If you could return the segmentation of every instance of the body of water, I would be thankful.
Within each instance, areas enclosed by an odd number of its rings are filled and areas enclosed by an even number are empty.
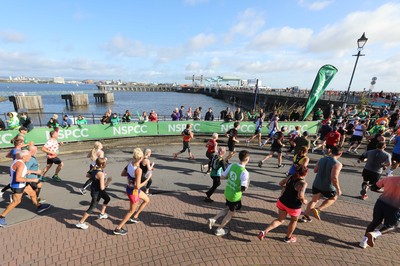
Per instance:
[[[109,108],[114,112],[123,115],[127,109],[136,117],[136,113],[149,112],[154,109],[160,116],[165,116],[169,118],[175,107],[185,106],[186,111],[190,106],[193,110],[198,107],[202,106],[202,117],[210,106],[213,109],[215,117],[219,117],[219,112],[229,106],[232,110],[235,107],[223,101],[201,94],[195,94],[171,92],[142,92],[114,91],[114,103],[96,103],[92,93],[98,92],[96,85],[52,84],[18,83],[0,83],[0,96],[20,95],[23,93],[26,95],[42,95],[43,110],[26,110],[32,114],[42,112],[40,116],[32,115],[33,120],[40,119],[40,123],[46,123],[53,113],[60,115],[64,114],[73,115],[83,114],[89,120],[93,114],[97,117],[103,114]],[[61,94],[67,94],[72,92],[88,94],[90,104],[86,106],[66,107],[65,100],[61,99]],[[3,119],[5,119],[5,114],[10,111],[14,111],[13,104],[9,101],[8,96],[6,101],[0,103],[0,113]],[[38,125],[38,120],[33,122]]]

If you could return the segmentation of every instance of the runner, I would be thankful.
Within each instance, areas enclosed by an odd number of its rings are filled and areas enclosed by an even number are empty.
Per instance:
[[[327,134],[333,130],[332,126],[331,125],[331,121],[329,120],[324,124],[322,125],[318,132],[319,134],[319,138],[316,139],[313,143],[315,147],[313,147],[311,152],[314,153],[314,151],[321,147],[324,154],[325,154],[325,150],[326,138]],[[323,142],[319,144],[315,144],[319,141],[317,140],[321,140]]]
[[[399,136],[395,136],[397,137],[391,141],[394,145],[392,153],[392,162],[391,166],[388,171],[386,175],[388,176],[392,176],[395,169],[397,169],[400,164],[400,134]]]
[[[269,132],[267,137],[265,141],[261,144],[264,146],[268,143],[269,140],[273,138],[274,134],[279,130],[279,126],[278,123],[279,117],[277,116],[273,116],[270,121],[268,125]]]
[[[59,145],[64,143],[62,142],[58,143],[57,139],[58,137],[58,131],[51,131],[50,134],[50,138],[42,148],[42,151],[46,153],[47,155],[47,164],[45,168],[44,168],[42,172],[42,176],[44,177],[49,169],[51,168],[53,164],[56,164],[57,166],[55,173],[52,177],[53,180],[59,182],[63,180],[59,178],[58,174],[61,170],[62,169],[64,164],[63,163],[58,157],[59,149]]]
[[[79,188],[80,193],[85,196],[87,188],[89,187],[92,182],[92,177],[90,173],[90,172],[96,164],[96,160],[99,158],[105,158],[104,154],[103,147],[102,143],[100,141],[96,141],[94,144],[94,146],[89,152],[87,155],[87,158],[90,158],[91,162],[92,161],[89,166],[89,170],[86,175],[86,176],[88,179],[87,180],[82,187],[83,188]]]
[[[126,187],[126,192],[128,196],[130,203],[130,207],[128,212],[120,223],[115,229],[113,233],[117,235],[127,235],[127,230],[123,229],[123,226],[129,221],[135,223],[139,223],[138,217],[140,213],[144,208],[150,201],[149,197],[144,193],[141,192],[140,188],[144,186],[148,182],[147,178],[145,182],[141,182],[142,170],[140,167],[140,162],[143,157],[143,151],[139,148],[135,148],[133,151],[133,158],[132,162],[127,165],[122,171],[121,176],[127,176],[128,183]],[[140,199],[144,200],[137,211],[136,211]],[[134,215],[133,219],[130,218]]]
[[[39,198],[40,193],[43,185],[42,181],[41,170],[39,169],[39,165],[36,158],[37,148],[36,146],[29,146],[29,150],[31,155],[30,161],[26,162],[27,172],[26,178],[37,178],[40,180],[37,182],[29,182],[29,184],[36,193],[38,203],[44,203],[46,199],[43,199]]]
[[[296,169],[298,169],[302,166],[304,167],[308,167],[309,159],[310,161],[309,157],[307,157],[308,150],[309,150],[307,146],[302,146],[301,148],[300,146],[299,152],[293,156],[293,163],[291,167],[287,173],[285,174],[288,176],[290,176],[296,174]]]
[[[236,154],[235,145],[240,142],[239,141],[237,138],[238,130],[240,126],[240,124],[239,122],[235,122],[234,125],[234,127],[226,132],[225,136],[229,137],[228,138],[228,147],[229,153],[225,159],[226,162],[229,163],[229,160]]]
[[[383,136],[384,132],[383,130],[379,130],[377,134],[372,135],[367,138],[368,143],[367,146],[367,151],[376,149],[379,142],[383,142],[384,143],[386,142],[386,138]]]
[[[330,155],[322,158],[318,161],[314,168],[314,173],[317,173],[313,183],[312,190],[313,195],[311,200],[308,204],[303,216],[300,220],[302,222],[310,222],[312,221],[309,215],[312,211],[314,216],[317,220],[321,220],[320,216],[320,212],[332,205],[342,193],[339,183],[339,175],[342,168],[342,164],[338,160],[342,153],[342,149],[337,147],[332,147]],[[324,200],[318,208],[315,208],[316,204],[324,196]]]
[[[219,227],[216,229],[215,234],[217,236],[223,236],[228,233],[228,229],[224,229],[223,227],[228,224],[234,215],[236,211],[241,209],[242,205],[241,200],[243,192],[248,188],[249,184],[249,174],[245,167],[249,161],[250,155],[247,150],[243,150],[239,152],[239,157],[240,163],[234,163],[228,166],[228,168],[222,173],[222,177],[227,178],[227,183],[224,194],[226,199],[226,204],[227,208],[223,209],[217,214],[213,217],[208,219],[208,225],[211,231],[213,226],[220,217],[224,217]]]
[[[226,148],[224,147],[219,147],[218,151],[219,152],[213,156],[211,163],[211,167],[212,169],[210,175],[213,181],[213,185],[212,186],[206,193],[206,197],[204,200],[205,202],[210,203],[214,202],[211,198],[212,194],[214,193],[218,186],[222,185],[221,184],[220,180],[222,172],[226,170],[226,165],[224,159],[223,161],[223,156],[224,156],[226,152]]]
[[[89,225],[85,222],[87,218],[91,215],[96,208],[100,200],[103,199],[103,203],[100,214],[98,215],[98,219],[107,219],[109,215],[105,212],[110,199],[110,198],[106,191],[107,184],[105,180],[105,175],[104,170],[106,166],[106,158],[97,158],[95,165],[90,173],[92,182],[91,185],[91,195],[92,199],[89,207],[79,222],[76,226],[77,227],[84,230],[88,229]]]
[[[341,137],[341,135],[338,131],[338,127],[334,126],[331,132],[328,133],[325,138],[325,145],[328,154],[331,148],[339,145]],[[326,152],[326,151],[324,151],[324,155]]]
[[[293,151],[296,145],[295,143],[295,139],[301,136],[300,130],[300,126],[296,126],[294,130],[292,130],[289,134],[290,138],[289,140],[290,146],[286,153],[288,155]]]
[[[38,182],[40,179],[36,178],[29,179],[25,177],[27,173],[27,166],[24,164],[30,160],[31,156],[30,152],[27,150],[22,150],[19,155],[19,159],[15,160],[10,168],[11,181],[10,183],[12,191],[12,201],[6,208],[0,216],[0,227],[3,227],[7,225],[6,220],[6,215],[21,203],[22,197],[25,192],[31,199],[34,204],[37,208],[37,212],[40,213],[50,208],[52,206],[48,204],[42,204],[38,203],[35,191],[33,190],[31,186],[26,184],[26,182]]]
[[[190,142],[194,137],[194,135],[192,131],[191,130],[192,125],[191,124],[187,124],[186,127],[186,129],[182,131],[181,135],[183,136],[183,148],[180,152],[176,153],[173,154],[174,158],[175,159],[176,159],[178,155],[183,153],[187,150],[188,150],[189,158],[187,159],[195,159],[191,152],[190,147]]]
[[[282,126],[281,131],[276,132],[273,137],[273,141],[271,145],[271,150],[269,154],[265,156],[262,160],[258,162],[258,166],[261,168],[264,162],[265,161],[272,157],[276,152],[278,156],[278,168],[281,168],[285,166],[282,162],[282,148],[286,146],[283,144],[284,134],[285,130],[286,132],[286,127]]]
[[[367,162],[362,173],[363,178],[363,182],[361,186],[362,190],[360,191],[361,199],[366,200],[368,197],[367,192],[368,188],[376,192],[379,188],[375,185],[380,178],[383,171],[387,167],[391,165],[391,155],[384,150],[386,148],[386,144],[380,141],[377,145],[377,149],[372,150],[364,152],[358,159],[358,164],[362,161],[368,161]]]
[[[276,228],[285,222],[287,215],[290,215],[290,220],[286,236],[284,239],[284,242],[289,243],[295,243],[298,239],[292,235],[296,227],[298,218],[301,213],[301,208],[302,204],[307,204],[308,202],[305,198],[305,191],[307,187],[307,184],[305,180],[308,171],[308,167],[301,166],[296,169],[296,173],[282,180],[279,184],[283,188],[283,192],[278,200],[276,205],[278,209],[278,218],[273,221],[265,230],[260,232],[258,237],[261,241],[265,238],[268,232]]]
[[[349,153],[352,152],[352,148],[353,149],[353,153],[358,154],[357,150],[360,146],[362,142],[362,140],[366,133],[367,128],[365,125],[365,120],[363,120],[359,123],[361,124],[356,124],[354,128],[354,132],[352,136],[350,141],[351,141],[347,152]]]
[[[252,137],[251,137],[247,140],[246,141],[246,146],[249,146],[250,142],[255,138],[257,137],[258,141],[259,148],[263,146],[261,140],[262,138],[261,131],[263,124],[265,116],[265,114],[261,114],[263,115],[261,116],[256,120],[255,125],[255,132]]]
[[[217,152],[218,148],[218,142],[217,144],[218,137],[218,133],[213,133],[212,136],[212,138],[207,142],[206,147],[207,147],[206,156],[209,160],[207,164],[201,164],[201,172],[203,172],[205,171],[205,167],[207,167],[207,169],[206,173],[209,173],[211,170],[211,160],[212,160],[215,153]]]
[[[380,179],[376,184],[378,188],[383,188],[384,190],[382,195],[378,199],[375,204],[373,212],[373,219],[366,229],[364,237],[360,243],[360,247],[365,248],[368,246],[374,247],[375,243],[375,239],[383,234],[391,231],[396,228],[399,224],[400,220],[400,176],[389,177]],[[383,221],[383,225],[380,230],[374,231],[378,226],[382,224]]]
[[[149,158],[150,158],[152,152],[150,148],[149,150],[148,148],[144,150],[144,156],[141,162],[140,163],[140,168],[142,169],[142,173],[141,182],[144,183],[147,179],[147,183],[146,185],[141,187],[141,191],[145,189],[145,193],[149,196],[151,195],[150,192],[150,187],[152,183],[152,175],[154,168],[155,163],[153,162],[151,163]]]

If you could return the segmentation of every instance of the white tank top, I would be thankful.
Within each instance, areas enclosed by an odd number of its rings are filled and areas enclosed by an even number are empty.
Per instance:
[[[20,162],[23,163],[24,167],[22,174],[22,177],[25,177],[27,173],[27,168],[25,164],[22,160],[14,160],[10,168],[10,177],[11,175],[10,184],[11,188],[23,188],[27,185],[26,184],[25,182],[16,182],[16,171],[14,170],[13,169],[14,164],[16,164],[16,162]]]

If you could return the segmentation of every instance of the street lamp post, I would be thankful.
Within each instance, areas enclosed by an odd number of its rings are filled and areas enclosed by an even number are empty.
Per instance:
[[[345,99],[343,103],[343,110],[345,109],[348,103],[350,90],[352,82],[357,65],[358,61],[360,56],[364,56],[364,54],[361,54],[361,52],[366,43],[368,39],[368,38],[365,37],[365,31],[362,36],[357,40],[358,49],[358,53],[355,55],[352,56],[356,56],[356,60],[355,63],[351,77],[347,91],[346,96],[345,94]]]

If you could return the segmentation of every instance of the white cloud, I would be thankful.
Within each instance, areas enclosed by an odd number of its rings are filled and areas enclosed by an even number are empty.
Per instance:
[[[25,42],[26,37],[25,36],[25,35],[19,32],[9,30],[7,31],[0,31],[0,40],[1,38],[4,42],[15,43],[21,43]]]
[[[270,29],[261,33],[254,38],[250,45],[250,47],[256,50],[266,50],[279,47],[291,45],[290,46],[301,48],[305,46],[310,42],[313,32],[311,29],[303,28],[296,29],[288,27],[284,27],[279,29]]]
[[[305,7],[310,10],[314,11],[318,11],[324,9],[332,3],[334,1],[330,0],[316,1],[311,2],[304,0],[300,0],[299,3],[300,5]]]
[[[212,34],[208,34],[201,33],[191,38],[188,42],[188,49],[193,50],[199,50],[204,48],[215,43],[216,41],[216,37]]]
[[[190,63],[186,66],[185,70],[187,71],[191,71],[195,72],[201,70],[201,64],[199,62],[195,61],[194,61]]]
[[[115,56],[128,57],[145,57],[149,55],[151,51],[151,47],[145,45],[141,42],[136,40],[132,40],[121,35],[117,35],[112,38],[107,44],[103,45],[103,48],[113,55]]]
[[[237,23],[231,27],[228,33],[225,37],[225,42],[231,42],[235,35],[238,34],[246,36],[252,36],[258,32],[263,27],[265,23],[264,16],[263,12],[262,12],[249,8],[239,14]]]

